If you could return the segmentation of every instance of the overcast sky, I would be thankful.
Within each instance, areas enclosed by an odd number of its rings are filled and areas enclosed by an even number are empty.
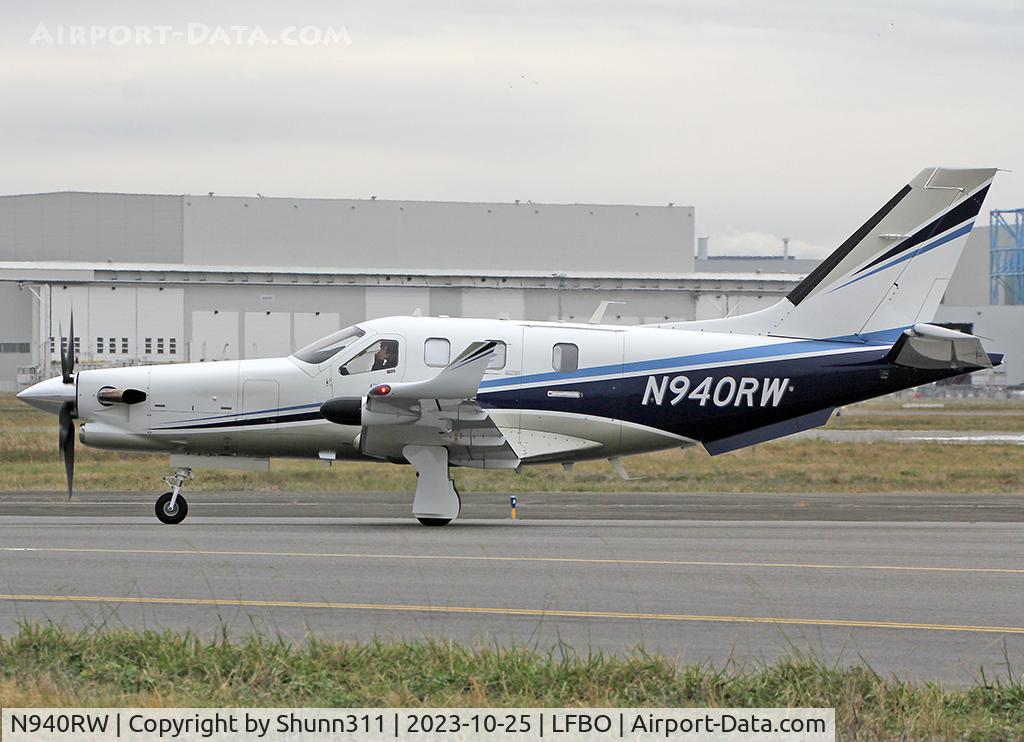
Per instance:
[[[924,166],[995,166],[1018,171],[999,175],[987,207],[1024,207],[1024,97],[1024,0],[799,2],[548,1],[223,3],[118,3],[100,2],[5,5],[0,12],[0,193],[76,190],[469,200],[667,204],[694,204],[700,233],[712,236],[712,252],[771,251],[786,234],[798,253],[820,255],[834,247]],[[200,36],[203,28],[259,27],[272,42],[289,26],[344,29],[350,42],[315,46],[204,42],[57,44],[60,26],[168,26]]]

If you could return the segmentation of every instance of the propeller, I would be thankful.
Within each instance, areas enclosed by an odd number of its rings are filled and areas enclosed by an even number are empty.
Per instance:
[[[73,420],[77,415],[77,403],[68,401],[62,404],[58,412],[59,428],[59,449],[66,471],[68,497],[69,501],[72,496],[74,468],[75,442],[75,428]],[[75,360],[73,311],[70,317],[70,325],[67,346],[61,352],[61,366],[62,380],[64,384],[75,384],[73,374]]]
[[[75,448],[74,407],[73,403],[66,402],[61,405],[58,415],[59,419],[59,448],[66,471],[68,497],[69,501],[72,496]]]
[[[63,383],[68,384],[74,383],[72,375],[75,360],[74,353],[74,342],[73,311],[70,316],[70,324],[68,340],[66,347],[61,352],[61,370]]]

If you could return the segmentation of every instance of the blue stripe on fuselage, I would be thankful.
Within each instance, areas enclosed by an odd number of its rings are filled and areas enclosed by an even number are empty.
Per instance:
[[[193,418],[169,422],[168,424],[173,424],[223,419],[237,417],[259,415],[265,415],[294,410],[318,408],[324,403],[316,402],[307,404],[289,406],[277,408],[271,408],[240,413],[231,413],[209,416]]]
[[[571,373],[551,372],[484,380],[480,385],[481,391],[516,385],[548,381],[555,382],[571,381],[609,375],[637,373],[675,367],[722,362],[750,361],[778,355],[783,356],[799,353],[808,353],[891,345],[906,328],[902,327],[858,335],[841,336],[820,340],[794,340],[781,343],[641,361],[584,368]],[[233,418],[244,419],[248,417],[317,408],[321,406],[322,402],[257,410],[241,413],[229,413],[170,421],[166,425],[176,425]]]
[[[868,349],[836,354],[767,359],[753,359],[743,363],[621,377],[584,380],[571,387],[580,394],[573,398],[547,396],[549,387],[541,386],[482,391],[477,400],[486,409],[520,410],[607,418],[638,424],[697,441],[713,441],[828,408],[848,404],[955,375],[950,369],[926,370],[895,366],[887,361],[888,346],[882,345]],[[665,376],[664,385],[679,377],[689,378],[679,398],[671,387],[660,403],[646,392],[652,381]],[[757,382],[752,396],[742,396],[736,391],[745,377]],[[731,379],[724,388],[728,393],[721,403],[715,401],[718,386],[727,376]],[[781,391],[775,396],[764,393],[769,382]],[[703,380],[710,379],[703,395],[695,393]]]
[[[667,368],[723,362],[749,361],[774,356],[784,356],[799,353],[810,353],[850,349],[851,345],[860,348],[867,346],[882,346],[892,344],[906,328],[896,328],[863,335],[853,335],[821,340],[798,340],[768,345],[742,348],[626,363],[590,367],[567,373],[561,372],[549,372],[497,379],[483,380],[480,389],[489,389],[519,384],[571,381],[601,376],[637,373]]]

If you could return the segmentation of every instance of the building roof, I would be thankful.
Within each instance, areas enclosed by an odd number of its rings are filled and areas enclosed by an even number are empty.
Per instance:
[[[784,292],[802,277],[794,274],[736,273],[609,272],[591,271],[551,272],[523,270],[505,271],[418,269],[398,271],[388,268],[381,269],[289,266],[273,267],[221,266],[141,263],[39,261],[0,262],[0,281],[27,283],[95,283],[158,284],[307,285],[409,285],[493,287],[497,286],[554,287],[570,283],[572,288],[585,288],[591,283],[603,287],[617,283],[643,288],[642,284],[674,285],[678,289],[713,290],[729,283],[729,291]]]
[[[495,201],[440,200],[432,199],[403,199],[368,197],[353,197],[289,196],[283,195],[269,196],[258,193],[250,194],[186,193],[150,193],[127,191],[97,191],[68,189],[64,190],[6,194],[0,194],[0,199],[7,198],[78,195],[88,196],[181,198],[228,199],[252,201],[259,200],[326,202],[346,202],[392,204],[417,204],[467,206],[516,206],[577,207],[598,208],[691,209],[694,205],[673,202],[664,204],[612,203],[568,202],[535,202],[531,200]]]

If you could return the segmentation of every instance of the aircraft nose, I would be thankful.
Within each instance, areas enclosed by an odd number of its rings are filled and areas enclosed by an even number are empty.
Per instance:
[[[27,388],[16,395],[22,401],[39,409],[55,414],[59,412],[61,406],[67,402],[76,403],[76,387],[74,383],[64,384],[62,378],[58,376],[37,383]]]

